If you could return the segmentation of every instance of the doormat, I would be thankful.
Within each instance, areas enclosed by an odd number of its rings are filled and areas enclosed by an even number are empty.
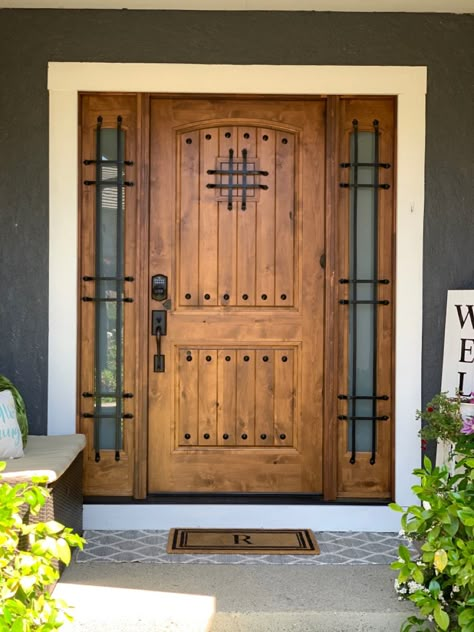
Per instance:
[[[239,552],[230,552],[226,555],[212,552],[205,554],[195,554],[191,552],[180,554],[167,554],[167,545],[169,538],[169,530],[85,530],[84,535],[86,542],[83,550],[75,549],[74,556],[76,563],[139,563],[160,564],[269,565],[367,565],[388,564],[398,559],[398,548],[400,544],[410,545],[405,539],[400,537],[398,533],[388,532],[346,532],[314,531],[320,550],[320,555],[280,554],[264,554],[246,555]]]
[[[185,528],[170,529],[167,548],[167,554],[181,554],[185,553],[202,554],[225,554],[234,553],[246,555],[251,554],[282,555],[319,555],[320,550],[313,532],[308,529],[202,529]]]

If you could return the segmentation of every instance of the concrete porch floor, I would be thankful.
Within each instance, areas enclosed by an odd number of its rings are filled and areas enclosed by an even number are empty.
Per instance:
[[[393,585],[395,574],[387,565],[305,566],[290,566],[186,564],[107,563],[103,562],[74,563],[65,571],[53,594],[74,606],[74,622],[64,624],[63,632],[125,632],[139,630],[143,632],[370,632],[398,632],[404,619],[415,612],[409,603],[398,601]]]

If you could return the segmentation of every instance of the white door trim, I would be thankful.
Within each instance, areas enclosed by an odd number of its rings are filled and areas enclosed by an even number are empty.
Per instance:
[[[48,434],[74,433],[76,429],[77,304],[78,208],[78,93],[82,91],[101,91],[176,93],[223,93],[320,95],[331,94],[378,95],[398,95],[397,146],[396,342],[395,360],[396,372],[395,408],[396,420],[396,500],[403,505],[411,502],[412,469],[419,465],[420,449],[415,411],[421,404],[422,286],[424,187],[426,67],[380,66],[261,66],[174,64],[129,64],[50,62],[48,70],[48,86],[50,97],[50,152],[49,331]],[[375,528],[392,523],[388,508],[364,508],[368,524]],[[317,508],[317,516],[331,510],[330,505]],[[137,516],[144,515],[145,507],[138,507]],[[278,509],[284,523],[285,506]],[[348,528],[343,518],[340,527]],[[336,526],[340,522],[333,511]],[[97,515],[97,510],[90,510],[90,515]],[[371,523],[370,512],[376,521]]]

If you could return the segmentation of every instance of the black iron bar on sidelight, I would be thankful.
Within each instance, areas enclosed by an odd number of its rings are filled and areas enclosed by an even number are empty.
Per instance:
[[[340,167],[342,168],[361,167],[373,167],[389,169],[391,167],[390,163],[370,162],[360,162],[356,163],[354,162],[350,162],[348,163],[340,163]]]
[[[105,392],[101,392],[96,394],[88,392],[83,392],[81,397],[88,398],[92,398],[96,396],[103,397],[117,398],[118,397],[129,398],[133,398],[133,393],[124,392],[124,393],[119,394],[115,392],[113,393]]]
[[[108,297],[97,297],[83,296],[82,299],[83,302],[95,302],[99,303],[103,302],[124,303],[130,303],[134,302],[134,299],[130,297],[120,297],[116,298]]]
[[[340,420],[354,420],[352,421],[361,420],[370,420],[374,421],[379,420],[384,421],[389,419],[390,418],[386,415],[378,416],[355,416],[339,415],[338,418]]]
[[[96,219],[95,242],[95,276],[99,278],[101,271],[101,263],[99,254],[101,250],[101,231],[96,228],[102,226],[102,211],[101,188],[96,186]],[[95,308],[95,394],[101,391],[100,351],[99,336],[101,321],[101,314],[98,304]],[[103,119],[101,115],[97,118],[96,137],[96,182],[101,181],[102,177],[101,160],[102,162],[102,148],[101,143],[102,137],[101,132]],[[95,461],[100,462],[100,446],[101,434],[100,421],[94,421],[94,441]],[[96,413],[100,409],[101,403],[101,398],[96,395],[94,405]],[[98,294],[96,287],[96,295]]]
[[[117,183],[116,248],[116,297],[123,297],[124,289],[123,281],[121,279],[124,275],[124,206],[123,201],[124,173],[123,167],[120,162],[123,162],[122,123],[122,117],[118,115],[117,122],[116,147],[117,160],[119,161],[117,168]],[[123,362],[123,309],[121,301],[117,301],[116,309],[116,390],[120,393],[123,389],[123,378],[122,374]],[[115,460],[119,462],[120,456],[122,429],[122,399],[118,397],[115,401]]]
[[[132,282],[134,281],[134,277],[128,276],[123,277],[109,276],[101,276],[97,277],[93,276],[84,276],[83,275],[82,280],[86,282],[91,281],[113,281],[122,280],[128,282]]]
[[[379,188],[384,189],[389,189],[390,185],[385,183],[379,184],[359,184],[357,185],[349,183],[340,183],[340,187],[343,188],[371,188],[375,189]]]
[[[387,279],[352,279],[342,278],[338,280],[340,284],[349,284],[353,283],[368,284],[388,284],[391,282]]]
[[[374,220],[373,269],[374,279],[378,279],[378,213],[379,197],[378,193],[379,183],[379,172],[378,168],[374,168],[374,185],[373,198]],[[376,307],[373,310],[373,377],[372,381],[373,393],[374,397],[377,392],[378,374],[377,376],[378,360],[377,346],[378,336],[378,311]],[[377,399],[372,400],[372,418],[371,455],[370,464],[374,465],[376,461],[377,437]],[[374,146],[375,162],[379,163],[379,124],[378,120],[373,120],[374,132]],[[373,287],[373,298],[377,303],[387,305],[390,301],[378,301],[378,287],[375,283]]]
[[[109,159],[93,160],[85,159],[83,162],[84,165],[98,164],[117,165],[122,165],[131,166],[134,164],[133,161],[123,160],[107,160]]]
[[[358,134],[358,121],[354,118],[353,125],[354,161],[355,165],[353,169],[353,183],[354,187],[353,198],[352,227],[352,274],[356,280],[358,276],[358,250],[357,246],[358,206],[358,196],[357,192],[358,178],[358,143],[359,139]],[[355,304],[351,311],[352,323],[352,375],[351,392],[353,396],[357,393],[357,308],[356,304],[358,299],[357,288],[357,284],[352,284],[352,302]],[[356,416],[357,408],[355,399],[353,399],[350,406],[351,412],[351,452],[350,463],[355,465],[356,459],[356,431],[357,421]]]
[[[388,305],[390,301],[383,299],[385,300],[361,300],[353,301],[345,299],[342,299],[338,301],[342,305],[376,305],[374,304]]]
[[[369,401],[374,399],[378,400],[382,400],[386,401],[390,398],[386,395],[377,396],[363,395],[350,395],[340,394],[336,397],[341,400],[350,400],[354,399],[359,400],[369,400]]]
[[[105,413],[84,413],[83,412],[82,417],[86,418],[103,419],[116,419],[117,415],[114,413],[109,414]],[[124,413],[126,414],[121,415],[121,419],[129,419],[133,418],[133,414],[129,413]]]

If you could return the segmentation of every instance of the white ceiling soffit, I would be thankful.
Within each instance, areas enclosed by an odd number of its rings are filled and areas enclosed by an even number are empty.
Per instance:
[[[437,12],[448,13],[474,13],[474,0],[0,0],[0,8],[41,8],[64,9],[137,9],[178,10],[207,10],[276,11],[331,11],[364,12],[402,12],[425,13]]]

